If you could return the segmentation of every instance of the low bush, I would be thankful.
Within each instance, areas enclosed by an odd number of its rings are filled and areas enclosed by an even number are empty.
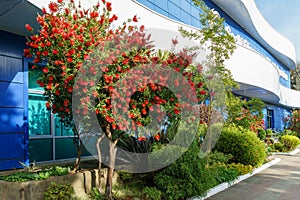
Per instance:
[[[143,192],[146,198],[150,200],[161,200],[161,191],[160,191],[155,187],[145,187],[143,190]]]
[[[35,171],[21,171],[17,172],[4,176],[0,176],[0,180],[8,181],[13,182],[22,182],[32,180],[44,180],[51,176],[59,176],[64,175],[69,173],[70,169],[71,168],[66,167],[54,166],[50,168],[47,168]]]
[[[264,143],[261,141],[259,139],[254,132],[250,131],[234,125],[230,125],[223,128],[222,132],[214,148],[216,150],[224,153],[234,155],[230,162],[236,163],[240,163],[246,165],[251,165],[255,167],[259,166],[263,164],[266,158],[266,152]]]
[[[257,137],[261,140],[264,141],[266,137],[266,131],[263,129],[258,129]]]
[[[227,162],[231,156],[216,152],[209,155],[205,157],[199,157],[200,148],[196,140],[195,140],[187,151],[181,157],[166,168],[155,175],[154,180],[155,187],[162,192],[162,199],[185,199],[190,198],[194,196],[198,196],[205,193],[209,189],[223,182],[232,181],[237,178],[238,174],[236,170],[228,168],[224,162]]]
[[[300,141],[298,137],[291,135],[284,135],[279,138],[280,141],[283,145],[283,151],[290,151],[294,149],[299,145],[300,145]]]
[[[283,152],[284,146],[282,143],[278,142],[274,143],[274,148],[276,152]]]
[[[228,168],[236,170],[239,174],[239,175],[243,175],[249,173],[253,171],[253,167],[250,165],[246,165],[239,163],[235,164],[237,163],[232,163],[227,165]]]
[[[47,200],[70,200],[72,196],[75,192],[74,193],[74,189],[69,182],[65,182],[64,184],[58,184],[54,182],[51,182],[49,186],[47,188],[45,193],[44,194],[44,199]]]

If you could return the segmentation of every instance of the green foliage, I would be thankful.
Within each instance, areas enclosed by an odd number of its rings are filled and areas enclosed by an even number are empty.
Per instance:
[[[45,193],[44,194],[44,199],[47,200],[70,200],[72,195],[75,193],[74,190],[74,189],[69,182],[65,182],[64,184],[58,184],[54,182],[51,182],[49,186],[47,188]]]
[[[252,165],[246,165],[239,163],[235,164],[237,163],[232,163],[227,165],[228,168],[236,170],[239,174],[239,175],[243,175],[249,173],[253,171],[253,169]]]
[[[216,180],[217,180],[218,184],[220,184],[224,182],[228,182],[230,183],[234,181],[240,174],[235,168],[231,167],[230,168],[225,164],[219,164],[215,165],[209,166],[212,171]]]
[[[267,129],[266,131],[266,135],[267,137],[271,137],[273,135],[273,131],[271,129]]]
[[[200,150],[197,142],[195,140],[188,150],[177,160],[170,165],[165,169],[155,175],[154,180],[155,185],[159,190],[163,192],[163,197],[166,197],[171,200],[174,199],[183,199],[204,193],[205,191],[214,186],[218,184],[215,178],[211,172],[206,167],[206,161],[203,159],[199,159],[198,155]]]
[[[266,131],[263,129],[258,129],[257,137],[261,140],[264,141],[266,137]]]
[[[284,152],[284,145],[280,142],[276,142],[278,143],[274,143],[274,150],[277,152]]]
[[[222,132],[214,148],[216,150],[222,152],[226,154],[232,154],[233,156],[231,162],[244,164],[247,165],[258,166],[262,165],[265,160],[266,156],[265,147],[263,142],[259,140],[259,139],[254,132],[247,130],[237,126],[232,125],[227,127],[223,128]]]
[[[92,200],[105,200],[107,199],[105,195],[100,192],[99,191],[97,188],[92,188],[91,193],[89,195]]]
[[[283,144],[283,151],[290,151],[294,149],[299,145],[300,145],[300,141],[298,137],[290,135],[284,135],[279,138],[280,142]]]
[[[262,111],[265,105],[263,101],[259,99],[255,98],[251,98],[250,100],[243,99],[232,94],[228,94],[226,103],[228,116],[227,121],[228,124],[233,123],[246,129],[252,130],[252,131],[256,132],[260,129],[264,129],[263,113]]]
[[[59,176],[64,175],[69,173],[70,169],[71,168],[66,167],[54,166],[53,167],[46,169],[45,169],[38,171],[28,171],[16,172],[6,176],[0,176],[0,180],[2,180],[12,182],[23,182],[31,180],[44,180],[51,176]]]
[[[295,90],[300,91],[300,63],[298,62],[295,70],[291,70],[290,80],[291,82],[291,88]]]
[[[216,152],[208,154],[208,163],[209,165],[213,165],[223,163],[228,163],[229,160],[233,158],[234,157],[230,154],[225,154],[221,152],[217,152],[216,150]]]
[[[143,190],[143,192],[146,198],[150,200],[161,200],[161,191],[156,188],[157,187],[145,187]]]
[[[188,150],[177,160],[166,168],[155,175],[154,180],[155,185],[162,193],[162,198],[173,199],[184,199],[189,198],[195,196],[203,195],[207,190],[223,182],[232,181],[239,175],[238,171],[234,169],[228,168],[224,162],[226,162],[233,156],[224,154],[219,152],[211,153],[206,157],[202,158],[199,157],[200,148],[197,142],[198,141],[194,141]]]

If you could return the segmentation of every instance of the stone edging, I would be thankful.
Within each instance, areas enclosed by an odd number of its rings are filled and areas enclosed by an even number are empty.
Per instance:
[[[203,200],[212,196],[224,190],[229,188],[229,187],[238,183],[260,172],[280,162],[282,160],[279,158],[275,158],[275,159],[265,164],[258,168],[256,168],[251,172],[247,174],[239,176],[235,181],[229,183],[229,182],[222,183],[215,187],[208,190],[206,196],[202,197],[195,197],[188,199],[191,200]]]
[[[300,152],[300,149],[296,149],[290,152],[275,152],[271,154],[273,155],[282,155],[293,156],[298,153]]]

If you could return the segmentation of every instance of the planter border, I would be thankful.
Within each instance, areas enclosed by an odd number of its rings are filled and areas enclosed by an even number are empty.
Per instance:
[[[271,154],[273,155],[282,155],[293,156],[298,153],[300,152],[300,149],[296,149],[290,152],[275,152]]]
[[[235,181],[231,182],[225,182],[218,185],[208,190],[206,195],[202,197],[195,197],[188,199],[191,200],[203,200],[212,196],[222,191],[227,189],[233,185],[234,185],[264,170],[280,162],[281,160],[281,158],[275,158],[275,159],[265,164],[258,168],[256,168],[251,172],[244,175],[239,176]]]

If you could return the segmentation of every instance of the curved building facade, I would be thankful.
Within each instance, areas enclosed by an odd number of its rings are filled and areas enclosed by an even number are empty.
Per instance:
[[[20,163],[52,161],[71,158],[75,156],[70,152],[75,152],[72,139],[72,134],[65,130],[56,117],[45,110],[43,92],[35,83],[37,74],[30,71],[31,61],[24,58],[23,53],[27,33],[23,25],[30,23],[36,30],[38,26],[35,21],[37,11],[41,13],[41,8],[48,5],[48,1],[32,0],[23,1],[13,0],[0,2],[0,95],[5,98],[0,98],[0,170],[22,167]],[[296,63],[295,49],[292,43],[282,36],[271,27],[262,16],[256,6],[254,0],[205,0],[206,4],[217,12],[226,20],[225,24],[226,28],[234,37],[237,44],[237,48],[231,58],[226,61],[226,66],[232,73],[233,77],[240,85],[240,89],[233,92],[237,95],[260,98],[267,104],[264,112],[267,127],[279,131],[284,128],[282,118],[289,114],[291,108],[300,108],[300,92],[290,89],[290,70],[295,69]],[[181,26],[187,29],[202,29],[199,20],[199,14],[201,10],[194,5],[191,0],[112,0],[113,12],[117,14],[120,19],[126,19],[136,15],[140,18],[140,22],[148,29],[153,31],[153,37],[157,46],[162,47],[169,45],[169,41],[180,35],[178,31]],[[82,1],[83,6],[89,6],[94,0]]]

